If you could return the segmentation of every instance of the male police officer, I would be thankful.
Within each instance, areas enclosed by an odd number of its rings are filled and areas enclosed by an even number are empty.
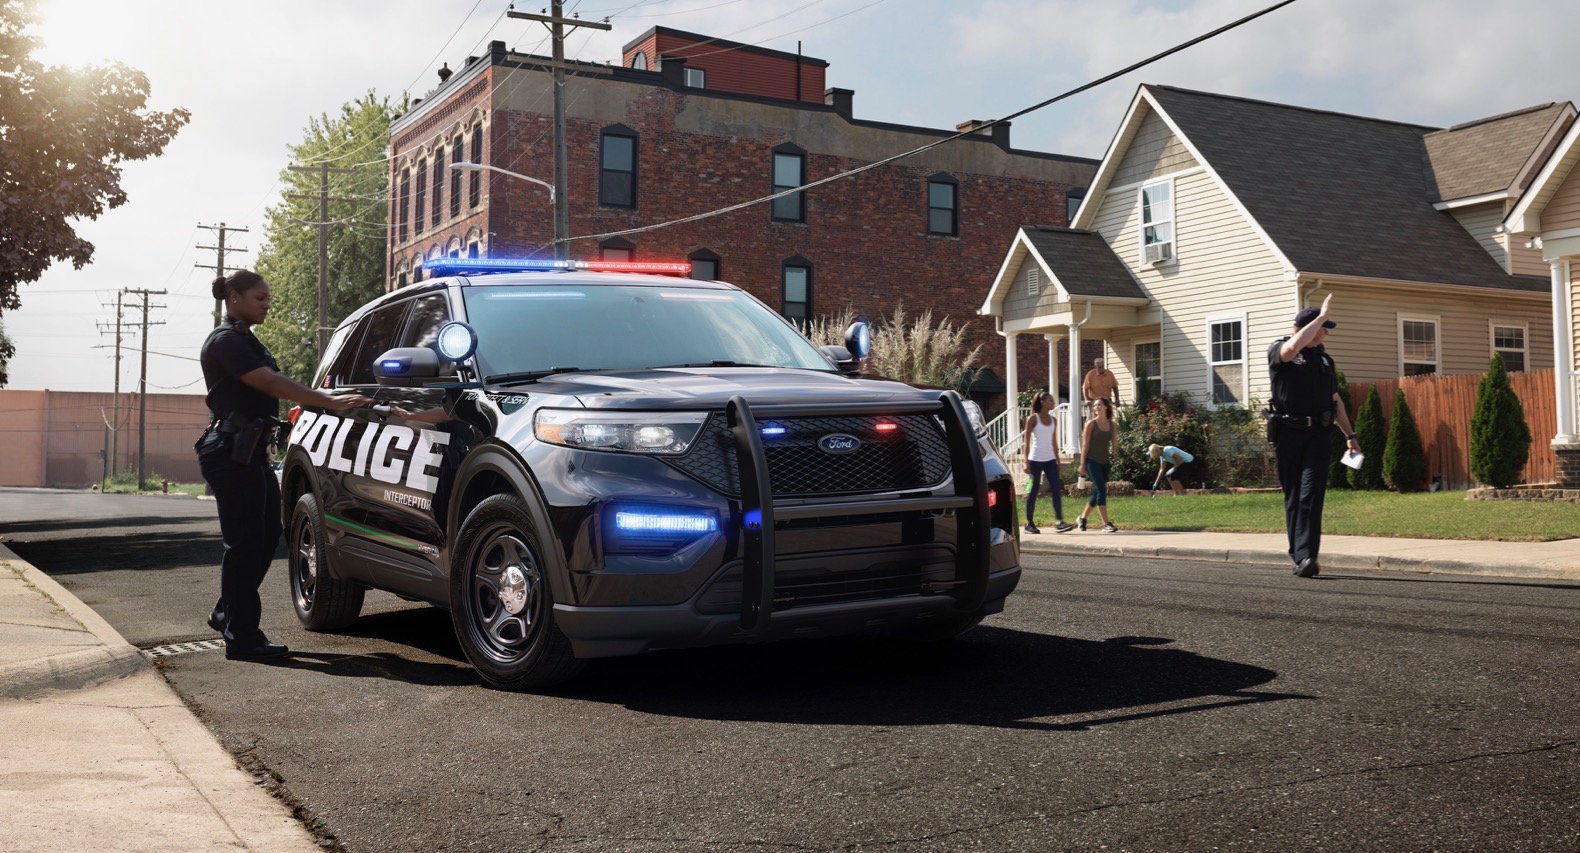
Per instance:
[[[1349,450],[1358,453],[1360,448],[1337,389],[1336,368],[1322,345],[1335,323],[1329,319],[1330,294],[1319,308],[1304,308],[1295,315],[1293,335],[1274,341],[1268,352],[1272,394],[1269,434],[1274,439],[1278,473],[1285,497],[1286,527],[1295,575],[1307,578],[1317,576],[1322,510],[1332,449],[1329,431],[1335,422],[1345,433]]]

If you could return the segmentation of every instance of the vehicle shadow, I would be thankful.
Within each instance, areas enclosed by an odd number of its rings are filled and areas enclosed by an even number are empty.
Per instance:
[[[1274,671],[1160,646],[1172,642],[1164,638],[1122,637],[1093,641],[985,626],[952,643],[920,645],[896,640],[827,640],[658,653],[642,657],[598,661],[577,680],[554,693],[564,698],[616,704],[644,713],[700,719],[810,724],[890,726],[954,724],[1053,731],[1077,731],[1109,723],[1311,696],[1251,690],[1276,678]]]
[[[8,542],[7,546],[21,557],[52,576],[132,569],[139,570],[163,570],[202,565],[218,566],[223,552],[223,546],[216,523],[194,530],[173,530],[166,521],[162,527],[134,535],[118,532],[22,542]]]

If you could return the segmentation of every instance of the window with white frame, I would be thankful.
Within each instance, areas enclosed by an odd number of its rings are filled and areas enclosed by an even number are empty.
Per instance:
[[[1399,316],[1400,370],[1402,376],[1411,376],[1438,373],[1440,368],[1439,322],[1436,317],[1413,317]]]
[[[1161,395],[1162,387],[1161,356],[1161,344],[1157,341],[1136,343],[1134,348],[1133,373],[1136,385],[1135,396],[1138,403],[1144,400],[1153,399]]]
[[[1527,328],[1524,324],[1512,325],[1495,323],[1491,324],[1491,347],[1493,352],[1502,355],[1506,371],[1526,371],[1528,347],[1527,340]]]
[[[1245,322],[1242,316],[1208,319],[1210,387],[1210,399],[1214,405],[1237,405],[1243,403],[1246,397],[1245,383],[1246,379],[1244,335]]]
[[[705,88],[705,70],[700,68],[685,68],[685,83],[687,87],[696,88]]]
[[[1140,223],[1141,231],[1140,240],[1143,264],[1155,264],[1169,261],[1174,258],[1174,225],[1172,181],[1167,180],[1144,185],[1139,189],[1141,210]]]

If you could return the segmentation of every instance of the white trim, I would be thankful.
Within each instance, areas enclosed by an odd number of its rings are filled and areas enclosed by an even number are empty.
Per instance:
[[[1508,199],[1512,194],[1506,190],[1481,195],[1456,199],[1448,201],[1434,203],[1434,208],[1440,211],[1478,205]]]
[[[1543,208],[1562,183],[1552,186],[1550,192],[1547,186],[1560,164],[1571,157],[1580,141],[1580,122],[1576,120],[1555,149],[1544,166],[1509,213],[1504,218],[1505,230],[1511,233],[1526,235],[1537,233],[1540,226],[1533,222],[1529,227],[1524,222],[1537,198],[1544,195]],[[1570,170],[1575,164],[1571,161]]]
[[[1522,371],[1532,370],[1530,350],[1530,335],[1529,324],[1524,321],[1499,321],[1490,317],[1488,321],[1489,341],[1489,362],[1492,354],[1500,352],[1520,352],[1522,356]],[[1523,346],[1517,350],[1509,348],[1498,348],[1496,341],[1496,332],[1497,328],[1517,328],[1521,330]]]
[[[1045,293],[1046,284],[1051,283],[1055,286],[1060,301],[1068,302],[1071,297],[1049,265],[1029,239],[1024,228],[1018,229],[1004,260],[982,305],[978,310],[978,315],[1003,316],[1003,302],[1013,284],[1013,276],[1005,277],[1022,244],[1029,257],[1035,260],[1042,272],[1046,274],[1046,281],[1039,295]]]
[[[1212,327],[1217,324],[1236,322],[1240,324],[1240,342],[1241,356],[1238,362],[1241,367],[1241,384],[1239,401],[1233,405],[1244,405],[1249,401],[1248,386],[1248,358],[1249,346],[1247,313],[1243,311],[1209,315],[1204,318],[1204,351],[1206,366],[1206,400],[1208,405],[1215,408],[1220,405],[1214,398],[1215,366],[1234,364],[1234,361],[1214,361],[1212,351]]]
[[[1151,267],[1177,264],[1177,238],[1178,234],[1175,210],[1176,187],[1173,179],[1169,177],[1146,181],[1136,190],[1137,204],[1139,209],[1137,225],[1138,232],[1137,269],[1146,269]],[[1147,189],[1166,184],[1168,193],[1166,221],[1169,229],[1169,240],[1157,242],[1169,246],[1169,259],[1155,263],[1147,262],[1145,257],[1147,245],[1145,238],[1146,229],[1150,226],[1145,222],[1145,210],[1142,198]],[[1151,227],[1156,227],[1160,222],[1155,219]]]
[[[1541,238],[1544,242],[1550,240],[1559,240],[1573,237],[1580,236],[1580,226],[1573,228],[1568,228],[1555,231],[1546,231],[1541,234]]]
[[[1109,183],[1113,174],[1118,169],[1118,162],[1115,156],[1122,139],[1139,128],[1138,111],[1143,101],[1145,86],[1138,87],[1126,112],[1108,146],[1088,188],[1087,200],[1105,196],[1109,189]],[[1084,201],[1069,227],[1091,229],[1085,224],[1095,213],[1088,213],[1089,209],[1094,210],[1097,206]]]
[[[1198,165],[1165,174],[1154,176],[1141,181],[1136,181],[1126,184],[1108,188],[1105,192],[1110,194],[1115,193],[1125,193],[1136,190],[1143,186],[1169,179],[1177,179],[1199,173],[1205,173],[1207,169]]]
[[[1401,312],[1396,314],[1397,351],[1398,355],[1398,375],[1402,377],[1406,376],[1405,366],[1403,326],[1405,322],[1431,323],[1434,330],[1434,359],[1432,363],[1436,374],[1442,374],[1442,351],[1443,347],[1441,322],[1440,315],[1407,314]],[[1423,364],[1427,362],[1412,359],[1411,364]]]
[[[1132,340],[1132,361],[1130,367],[1130,371],[1132,386],[1132,399],[1139,399],[1140,388],[1137,379],[1137,367],[1139,363],[1139,356],[1136,352],[1136,348],[1142,345],[1156,345],[1158,349],[1158,368],[1157,375],[1150,378],[1157,382],[1159,395],[1163,393],[1164,384],[1163,351],[1160,331],[1160,337],[1155,340]]]

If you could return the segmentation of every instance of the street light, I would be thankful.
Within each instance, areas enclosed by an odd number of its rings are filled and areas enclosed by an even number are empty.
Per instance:
[[[515,178],[543,186],[549,191],[551,204],[555,202],[556,194],[554,185],[546,181],[524,175],[495,166],[486,164],[463,162],[459,162],[449,165],[451,169],[463,171],[494,171]]]

